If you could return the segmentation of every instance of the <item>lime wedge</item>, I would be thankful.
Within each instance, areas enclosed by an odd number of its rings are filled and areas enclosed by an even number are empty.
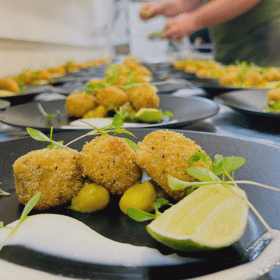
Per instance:
[[[166,211],[147,226],[147,231],[156,239],[160,242],[170,247],[178,250],[191,252],[208,251],[214,250],[226,247],[238,241],[243,235],[246,229],[249,211],[249,207],[243,198],[247,199],[245,192],[235,187],[228,188],[219,184],[202,186]],[[239,196],[234,193],[234,191],[239,194]]]
[[[160,109],[148,108],[141,108],[135,115],[137,119],[138,119],[143,122],[148,123],[156,123],[161,122],[163,121],[163,117],[162,113]]]

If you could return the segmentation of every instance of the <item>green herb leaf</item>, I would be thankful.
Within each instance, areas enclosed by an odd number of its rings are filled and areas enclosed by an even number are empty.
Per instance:
[[[132,88],[142,84],[143,83],[126,83],[123,87],[124,90],[128,90]]]
[[[218,154],[214,156],[215,160],[213,164],[211,166],[212,172],[217,175],[220,175],[222,172],[224,164],[224,157],[221,155]]]
[[[2,221],[0,221],[0,229],[4,227],[4,222]]]
[[[201,160],[209,166],[209,162],[212,160],[208,157],[207,157],[205,153],[197,152],[193,154],[189,159],[187,163],[190,164],[197,162],[200,160]]]
[[[122,134],[123,133],[128,134],[136,138],[132,133],[127,130],[123,129],[116,129],[113,131],[111,131],[115,133],[115,135],[118,134]]]
[[[214,173],[207,169],[202,167],[197,166],[195,167],[191,167],[186,170],[188,174],[189,174],[197,179],[202,182],[208,182],[210,181],[219,182],[221,181],[219,177],[217,177]]]
[[[28,134],[34,139],[38,141],[47,142],[51,142],[50,137],[49,139],[46,135],[39,131],[35,129],[28,127],[27,130]]]
[[[227,172],[230,172],[235,170],[239,168],[243,165],[244,165],[246,161],[245,158],[239,157],[225,157],[224,160],[224,167]]]
[[[57,109],[56,113],[59,118],[61,116],[61,112],[58,110]]]
[[[51,142],[51,144],[47,146],[47,148],[52,149],[58,149],[62,148],[61,145],[63,145],[64,141],[58,141],[56,142]]]
[[[159,198],[156,200],[157,201],[152,204],[158,208],[162,208],[160,207],[171,204],[169,202],[169,201],[163,198]]]
[[[180,190],[185,188],[188,187],[192,186],[194,182],[187,182],[177,179],[172,176],[168,174],[168,183],[169,187],[173,190]]]
[[[112,124],[112,126],[116,128],[116,129],[120,129],[123,125],[124,123],[123,118],[120,114],[116,114],[114,117]]]
[[[173,115],[173,113],[169,111],[166,111],[162,114],[165,116],[172,117]]]
[[[123,138],[127,144],[131,147],[132,150],[136,151],[137,149],[137,144],[134,142],[128,139],[124,138]]]
[[[24,208],[24,209],[20,218],[20,220],[26,217],[34,207],[36,205],[40,198],[41,194],[41,192],[39,192],[35,194],[29,201]]]
[[[15,227],[14,227],[9,235],[4,241],[1,245],[0,250],[0,252],[6,242],[17,229],[28,217],[29,216],[27,216],[37,203],[39,201],[41,194],[41,192],[38,192],[31,198],[24,208],[24,209],[18,222]]]
[[[157,215],[153,214],[134,208],[127,208],[126,211],[127,211],[127,215],[134,220],[138,222],[141,222],[154,219],[157,217],[155,216]]]

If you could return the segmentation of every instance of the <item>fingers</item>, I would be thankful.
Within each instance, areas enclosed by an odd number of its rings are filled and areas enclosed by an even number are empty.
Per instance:
[[[143,4],[140,11],[140,18],[143,20],[147,20],[154,17],[158,15],[159,13],[158,5],[155,3],[151,3],[147,2]]]

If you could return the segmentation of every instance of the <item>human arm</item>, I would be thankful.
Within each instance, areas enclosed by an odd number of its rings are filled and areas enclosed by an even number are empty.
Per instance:
[[[142,5],[140,12],[140,18],[143,20],[147,20],[156,16],[161,15],[165,16],[166,17],[174,17],[182,13],[189,12],[190,12],[198,8],[201,4],[200,0],[171,0],[173,1],[162,2],[158,3],[146,2]]]
[[[175,18],[168,21],[166,25],[167,30],[161,38],[163,39],[166,38],[171,40],[180,39],[185,36],[188,36],[198,30],[225,22],[234,18],[246,12],[251,9],[263,0],[213,0],[207,4],[189,13],[182,14]]]

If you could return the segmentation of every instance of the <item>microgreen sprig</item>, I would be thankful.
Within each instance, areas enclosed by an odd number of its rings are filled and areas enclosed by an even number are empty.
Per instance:
[[[18,228],[28,217],[28,215],[30,212],[32,210],[39,200],[41,195],[41,192],[38,192],[31,198],[24,208],[24,209],[18,222],[6,239],[3,242],[0,247],[0,251],[1,251],[4,245],[7,241],[14,233]],[[4,226],[3,222],[0,222],[0,228],[4,228]]]
[[[10,195],[10,193],[3,191],[0,187],[0,196],[6,196]],[[0,181],[0,186],[2,184]],[[1,227],[0,226],[0,228],[1,228]]]
[[[53,114],[49,114],[45,111],[40,103],[39,102],[37,106],[38,108],[40,113],[50,121],[51,121],[51,120],[54,116]],[[57,109],[56,114],[59,118],[61,116],[61,112],[58,110]]]
[[[215,161],[208,169],[203,167],[189,167],[186,171],[187,173],[200,181],[201,182],[185,182],[168,175],[168,184],[172,190],[179,190],[184,189],[187,187],[192,187],[187,191],[187,195],[198,187],[205,185],[217,184],[217,183],[227,187],[246,202],[259,219],[269,232],[271,229],[264,220],[259,213],[251,203],[246,199],[240,195],[240,189],[237,184],[247,184],[254,185],[273,190],[280,192],[280,189],[272,187],[262,184],[251,181],[241,180],[233,180],[234,171],[242,166],[245,162],[245,158],[235,157],[224,157],[221,155],[215,155]],[[200,158],[198,153],[195,155],[196,159],[191,157],[189,161],[194,162],[206,159],[202,154]],[[222,175],[222,180],[216,175]],[[234,189],[230,187],[234,186],[236,188]],[[235,189],[239,190],[237,194],[237,192]]]
[[[27,127],[27,131],[32,138],[38,141],[44,142],[48,142],[51,144],[47,147],[50,149],[63,148],[67,148],[74,151],[76,151],[68,147],[71,144],[87,136],[100,134],[101,135],[106,135],[109,133],[114,133],[114,135],[121,134],[123,133],[128,134],[136,138],[132,133],[122,128],[122,127],[124,123],[122,115],[116,114],[113,119],[112,124],[105,126],[102,128],[98,128],[82,120],[80,121],[94,128],[95,129],[73,140],[64,146],[63,141],[57,141],[57,142],[52,140],[53,131],[53,127],[51,127],[50,136],[50,138],[41,132],[35,129]],[[137,146],[137,144],[132,141],[128,139],[124,138],[124,139],[129,146],[134,150],[136,150]]]
[[[167,200],[163,198],[158,198],[153,204],[153,205],[155,212],[154,214],[138,209],[130,207],[126,209],[127,213],[128,216],[134,220],[138,222],[148,221],[149,220],[155,219],[162,214],[158,209],[166,205],[171,205],[168,200]]]

